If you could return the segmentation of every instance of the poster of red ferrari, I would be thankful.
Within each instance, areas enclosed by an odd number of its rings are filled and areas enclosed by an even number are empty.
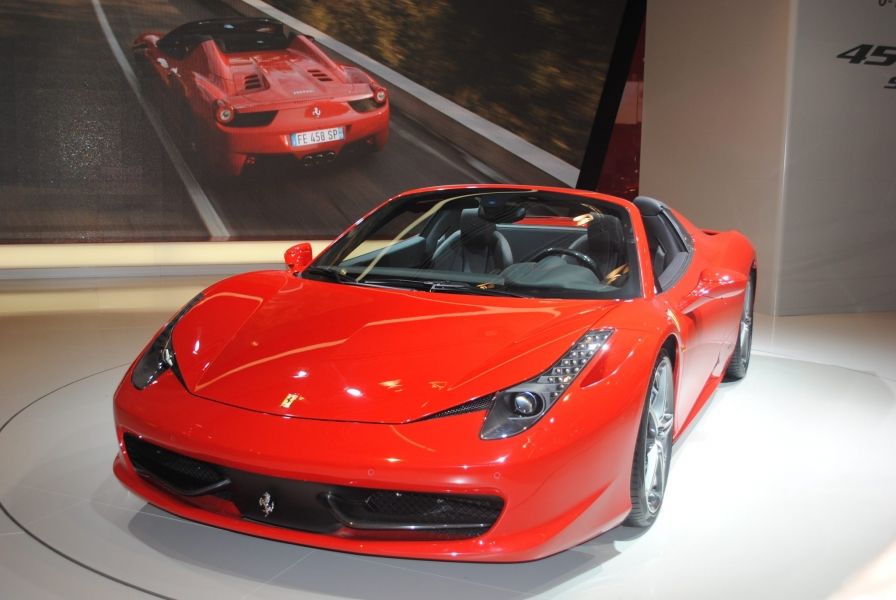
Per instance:
[[[16,85],[3,87],[0,117],[0,243],[329,239],[384,199],[404,190],[433,184],[522,182],[575,187],[622,17],[625,2],[450,2],[414,3],[215,0],[65,0],[54,2],[11,0],[0,10],[0,41],[17,60],[0,62],[0,76]]]

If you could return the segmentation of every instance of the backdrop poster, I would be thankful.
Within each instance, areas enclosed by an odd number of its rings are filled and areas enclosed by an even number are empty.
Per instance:
[[[351,57],[338,57],[321,38],[317,45],[328,57],[351,66],[353,56],[375,61],[407,82],[400,88],[384,82],[391,106],[387,136],[370,136],[359,143],[381,151],[348,153],[334,161],[322,149],[323,160],[305,161],[300,150],[314,147],[315,135],[348,136],[350,124],[293,128],[282,135],[295,146],[295,156],[273,156],[263,151],[245,151],[237,177],[209,157],[222,150],[196,126],[231,114],[213,104],[190,115],[175,91],[184,87],[231,105],[239,99],[215,97],[215,78],[240,78],[238,96],[243,99],[292,84],[296,95],[325,84],[332,67],[323,59],[304,83],[289,78],[262,55],[235,51],[224,44],[189,62],[209,30],[187,32],[194,37],[141,65],[151,34],[159,37],[190,21],[258,15],[238,0],[9,0],[0,9],[0,76],[5,82],[0,97],[0,243],[330,238],[389,196],[415,187],[466,182],[550,183],[574,186],[626,0],[599,2],[529,0],[405,2],[316,2],[277,0],[265,5],[267,12],[293,18],[350,49]],[[508,154],[481,150],[501,137],[507,139],[571,175],[535,177],[504,159]],[[478,139],[465,133],[449,111],[465,115],[480,124]],[[327,119],[328,104],[305,106],[311,117]],[[196,65],[205,68],[205,88],[190,85]],[[232,126],[263,128],[265,124],[241,120]],[[365,79],[355,71],[344,89]],[[227,71],[232,61],[241,61],[238,75]]]

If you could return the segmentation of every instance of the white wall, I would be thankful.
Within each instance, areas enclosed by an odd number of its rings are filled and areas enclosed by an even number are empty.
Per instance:
[[[893,47],[883,53],[896,55],[896,4],[881,6],[877,0],[803,0],[798,3],[786,165],[778,313],[783,314],[896,310],[896,88],[885,87],[896,74],[896,63],[887,66],[859,63],[853,64],[836,56],[861,44]],[[886,63],[886,58],[874,58],[870,51],[865,60]]]
[[[757,248],[759,268],[757,310],[772,313],[779,253],[778,236],[787,99],[788,42],[791,19],[788,0],[649,0],[646,25],[645,72],[641,169],[641,193],[657,197],[682,212],[699,226],[721,229],[737,228],[749,236]]]
[[[662,198],[704,227],[741,229],[757,246],[760,273],[757,309],[772,314],[896,310],[896,89],[884,88],[896,73],[896,66],[852,64],[836,55],[862,43],[896,47],[896,4],[881,6],[878,0],[648,0],[641,180],[642,193]]]

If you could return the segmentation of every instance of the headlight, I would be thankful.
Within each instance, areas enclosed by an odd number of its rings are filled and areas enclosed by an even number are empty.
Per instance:
[[[607,342],[614,330],[609,328],[590,331],[583,336],[556,362],[547,370],[535,378],[497,393],[481,430],[480,437],[485,440],[506,438],[524,431],[533,425],[548,411],[586,365]]]
[[[170,368],[177,372],[174,353],[171,343],[172,332],[178,321],[194,306],[204,297],[201,293],[192,299],[174,316],[154,340],[135,366],[131,378],[132,384],[138,389],[144,389],[152,383],[163,373]]]

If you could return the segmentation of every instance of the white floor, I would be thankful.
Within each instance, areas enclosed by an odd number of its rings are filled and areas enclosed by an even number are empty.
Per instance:
[[[753,365],[744,382],[723,385],[688,434],[676,445],[666,503],[657,524],[645,533],[622,527],[569,551],[541,561],[515,565],[459,564],[361,557],[262,540],[186,522],[149,506],[122,488],[110,473],[115,446],[110,407],[111,395],[126,366],[156,327],[208,279],[28,283],[0,288],[0,425],[0,550],[0,598],[428,598],[688,598],[825,598],[843,590],[843,584],[881,555],[896,538],[896,434],[896,313],[757,319]]]

